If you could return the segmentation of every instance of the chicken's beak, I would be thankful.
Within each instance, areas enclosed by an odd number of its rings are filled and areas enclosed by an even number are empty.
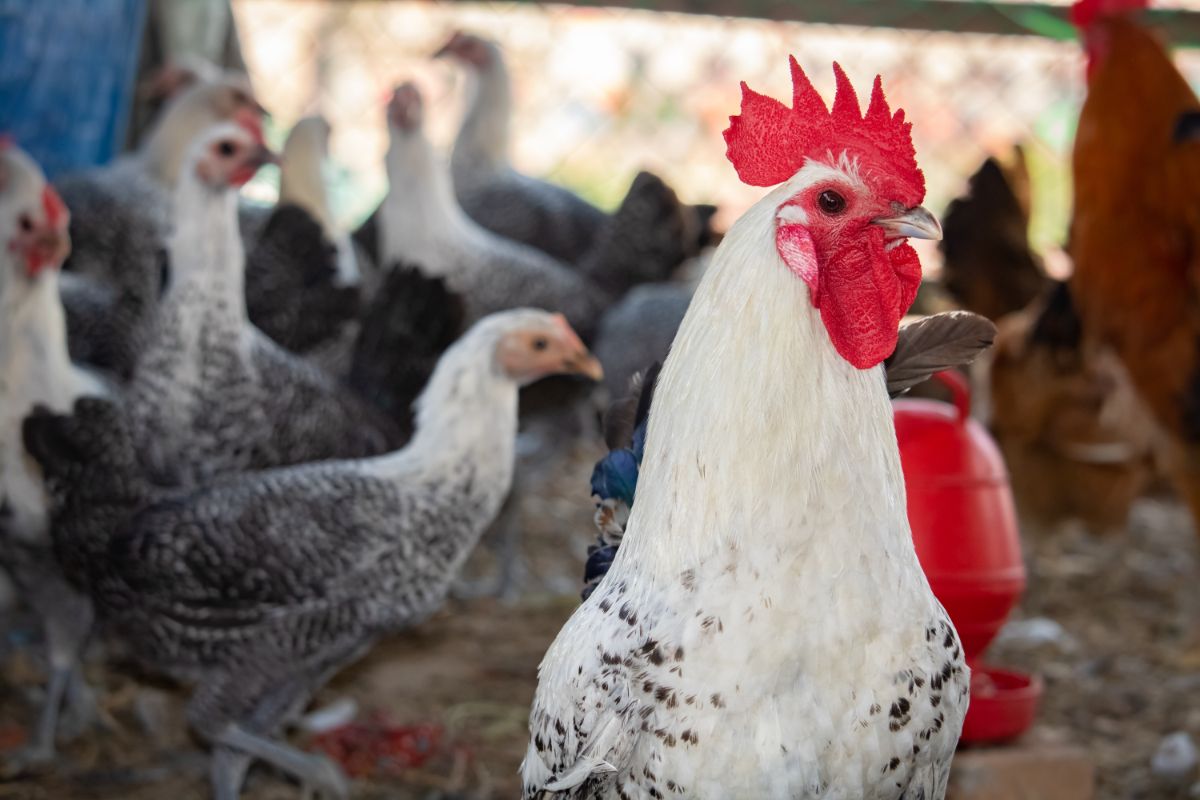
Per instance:
[[[557,336],[560,345],[567,354],[563,358],[561,372],[568,374],[575,374],[587,377],[595,381],[600,381],[604,375],[602,366],[598,359],[591,353],[562,313],[556,313],[551,316],[557,331]]]
[[[577,374],[598,382],[602,380],[604,376],[603,368],[599,360],[586,349],[567,360],[566,366],[570,373]]]
[[[887,239],[917,238],[921,239],[942,240],[942,231],[939,221],[927,210],[920,205],[906,210],[897,209],[900,213],[893,216],[881,217],[872,220],[872,224],[878,225],[884,229]]]
[[[275,152],[264,144],[259,146],[258,149],[251,159],[251,164],[256,171],[263,166],[270,164],[280,165],[281,161],[279,154]]]

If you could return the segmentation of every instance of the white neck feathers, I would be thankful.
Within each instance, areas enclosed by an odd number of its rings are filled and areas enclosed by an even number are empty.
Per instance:
[[[171,277],[166,302],[178,301],[184,287],[210,298],[210,310],[224,311],[235,321],[247,320],[244,290],[244,268],[245,254],[237,223],[237,193],[229,188],[214,188],[204,185],[192,174],[181,181],[175,196],[175,224],[170,243],[170,261]]]
[[[634,508],[619,556],[667,568],[684,568],[745,543],[764,543],[783,560],[808,548],[837,548],[854,539],[886,551],[912,551],[905,513],[905,497],[890,407],[880,368],[860,372],[836,354],[805,286],[777,257],[774,241],[776,207],[796,190],[785,184],[755,206],[735,224],[718,249],[682,323],[657,385]]]
[[[64,412],[76,396],[86,390],[98,391],[99,385],[74,366],[70,359],[67,343],[65,315],[59,295],[58,269],[50,269],[42,274],[29,286],[9,286],[0,305],[0,363],[7,386],[6,401],[21,406],[43,403]],[[10,269],[9,264],[0,264],[0,269]]]
[[[176,187],[182,167],[190,145],[196,134],[219,119],[206,89],[192,89],[179,96],[165,109],[139,149],[136,156],[153,176],[164,185],[170,188]]]
[[[279,204],[294,204],[305,210],[318,221],[329,240],[333,241],[338,234],[328,200],[327,189],[322,169],[324,158],[320,152],[311,152],[307,142],[296,142],[294,136],[288,139],[283,151],[279,195]]]
[[[496,365],[495,354],[498,338],[495,319],[485,319],[478,323],[443,354],[428,383],[416,402],[416,432],[411,442],[402,450],[378,460],[387,472],[428,476],[453,471],[464,463],[474,465],[482,480],[497,480],[506,494],[511,483],[517,425],[518,388],[510,378],[501,374]]]
[[[471,222],[458,204],[447,168],[421,130],[401,131],[393,127],[386,162],[390,187],[382,206],[381,251],[385,265],[400,260],[416,259],[432,274],[443,274],[446,267],[444,258],[439,258],[441,243],[448,239],[468,239],[476,236],[478,227]]]
[[[456,179],[469,182],[474,171],[493,172],[509,167],[509,131],[512,108],[512,92],[510,79],[500,48],[489,44],[491,60],[487,66],[470,70],[471,77],[467,110],[455,142],[452,158],[452,166]]]

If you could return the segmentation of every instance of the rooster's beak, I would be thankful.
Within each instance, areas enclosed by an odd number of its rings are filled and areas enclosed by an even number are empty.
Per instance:
[[[922,239],[937,240],[942,240],[942,229],[936,218],[922,206],[917,206],[903,211],[895,216],[881,217],[872,220],[872,224],[878,225],[884,229],[888,239],[916,238]]]

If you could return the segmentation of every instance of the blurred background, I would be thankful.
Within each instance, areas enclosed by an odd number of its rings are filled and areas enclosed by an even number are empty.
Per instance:
[[[770,95],[786,90],[786,56],[794,53],[821,92],[833,90],[829,62],[838,60],[863,92],[875,74],[887,75],[888,96],[918,122],[913,135],[928,181],[930,206],[944,207],[986,155],[1007,153],[1015,141],[1024,144],[1034,191],[1031,243],[1043,250],[1063,244],[1070,205],[1068,155],[1083,94],[1083,66],[1065,8],[1016,3],[825,0],[635,3],[639,9],[540,3],[385,2],[381,0],[182,0],[172,11],[147,10],[141,0],[67,0],[44,4],[23,0],[0,0],[0,97],[14,117],[7,127],[22,141],[19,107],[68,97],[52,124],[70,135],[71,147],[56,145],[46,134],[44,114],[34,152],[50,173],[104,159],[148,124],[147,112],[128,87],[130,69],[145,77],[165,61],[198,59],[246,69],[272,116],[269,135],[277,146],[298,118],[319,111],[332,122],[336,214],[353,228],[374,209],[387,188],[381,165],[387,140],[383,117],[388,91],[400,79],[415,78],[428,95],[431,137],[448,147],[462,111],[463,72],[429,56],[455,28],[475,30],[503,42],[515,85],[513,158],[516,168],[564,183],[604,208],[615,207],[638,168],[654,169],[686,198],[718,203],[727,224],[757,197],[728,170],[720,134],[738,101],[740,80]],[[1171,38],[1187,46],[1200,34],[1183,14],[1171,17]],[[251,197],[272,200],[278,172],[267,168],[248,191]],[[1177,65],[1190,78],[1200,75],[1200,54],[1185,46],[1177,53]],[[737,17],[677,12],[684,8],[737,12]],[[1155,7],[1186,12],[1189,2],[1178,0]],[[804,19],[858,21],[859,25],[806,23]],[[141,40],[140,55],[119,43]],[[120,112],[134,105],[129,123]],[[937,256],[926,267],[937,273]]]
[[[501,43],[514,83],[512,154],[517,169],[564,184],[605,209],[615,208],[638,169],[653,169],[689,202],[719,205],[716,228],[724,229],[763,193],[740,183],[725,158],[721,133],[739,104],[739,80],[770,96],[788,96],[787,56],[793,53],[825,97],[833,96],[832,60],[843,65],[860,94],[882,73],[892,106],[906,109],[928,185],[927,207],[941,214],[989,155],[1010,166],[1016,144],[1022,147],[1029,243],[1051,277],[1067,278],[1072,266],[1063,252],[1072,205],[1070,152],[1085,89],[1082,53],[1063,4],[909,0],[642,0],[636,9],[574,4],[330,0],[0,0],[0,131],[9,131],[54,175],[110,160],[143,130],[156,106],[145,84],[166,64],[211,63],[248,72],[256,95],[270,111],[266,138],[278,146],[299,118],[318,111],[332,123],[331,203],[340,224],[353,230],[384,197],[385,106],[393,85],[415,78],[428,100],[427,129],[436,146],[448,153],[464,106],[464,70],[430,55],[457,29],[478,33]],[[1041,675],[1047,685],[1036,723],[1016,751],[1062,754],[1037,763],[1064,776],[1061,793],[957,794],[961,798],[1200,798],[1196,742],[1200,742],[1200,560],[1192,520],[1158,476],[1141,481],[1127,518],[1098,525],[1068,513],[1043,524],[1021,507],[1029,589],[990,653],[990,660]],[[586,480],[601,445],[583,442],[553,459],[525,455],[519,590],[507,598],[458,599],[433,621],[378,648],[367,661],[340,676],[322,699],[352,702],[363,718],[385,720],[394,739],[385,757],[367,747],[342,761],[359,777],[355,797],[513,797],[536,661],[577,602],[578,580],[593,527]],[[193,758],[186,740],[146,735],[181,713],[174,690],[108,673],[92,678],[106,688],[107,732],[72,745],[75,770],[0,784],[0,798],[197,798],[205,796],[203,762]],[[1175,63],[1194,87],[1200,85],[1200,1],[1155,4],[1157,29],[1177,45]],[[16,654],[6,660],[0,682],[0,748],[38,675]],[[243,192],[267,204],[277,196],[278,170],[268,166]],[[247,798],[292,797],[287,785],[251,782]],[[932,246],[921,249],[927,278],[941,275],[943,252]],[[493,552],[485,546],[469,568],[477,576],[495,570]],[[1037,373],[1024,373],[1016,390],[1023,398],[1036,393]],[[1106,500],[1105,483],[1094,483],[1080,504]],[[986,377],[976,388],[981,407],[994,404]],[[1010,470],[1021,455],[1006,447]]]

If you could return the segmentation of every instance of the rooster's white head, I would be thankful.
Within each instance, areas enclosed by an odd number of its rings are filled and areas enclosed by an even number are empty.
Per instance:
[[[920,205],[925,193],[924,178],[916,164],[910,125],[902,112],[891,113],[877,76],[865,117],[846,75],[835,62],[837,92],[830,111],[794,58],[790,59],[794,102],[790,108],[743,85],[742,109],[725,132],[727,154],[744,183],[759,186],[784,185],[772,197],[784,197],[775,209],[775,244],[782,263],[806,285],[836,351],[857,369],[874,368],[895,349],[900,319],[914,301],[922,273],[917,254],[905,241],[909,237],[940,239],[941,229],[935,218]]]

